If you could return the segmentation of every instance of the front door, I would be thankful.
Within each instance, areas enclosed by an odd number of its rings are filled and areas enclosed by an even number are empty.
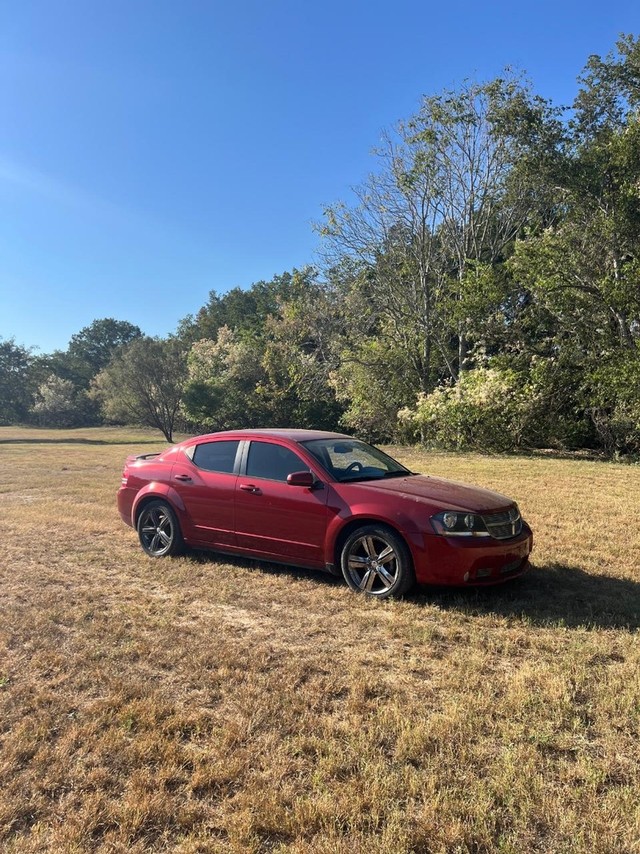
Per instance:
[[[309,470],[309,465],[292,450],[281,444],[262,440],[250,442],[245,471],[238,477],[236,488],[236,534],[238,548],[283,560],[310,565],[324,566],[324,543],[327,521],[327,487],[320,484],[313,488],[292,486],[287,483],[287,474]]]

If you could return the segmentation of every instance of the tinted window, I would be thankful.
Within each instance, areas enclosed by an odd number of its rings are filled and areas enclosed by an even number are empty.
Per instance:
[[[293,452],[282,446],[270,443],[253,441],[250,446],[247,465],[247,477],[266,478],[274,480],[285,481],[290,473],[309,470],[307,465]]]
[[[226,473],[233,473],[236,454],[239,442],[226,440],[207,443],[203,443],[196,446],[192,459],[199,468],[210,471]]]

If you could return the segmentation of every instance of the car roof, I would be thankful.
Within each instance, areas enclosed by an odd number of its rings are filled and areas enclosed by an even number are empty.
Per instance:
[[[348,439],[352,438],[344,434],[326,431],[306,429],[284,428],[263,428],[258,429],[245,429],[225,431],[198,436],[188,441],[196,441],[225,438],[230,439],[237,438],[241,439],[260,438],[281,438],[299,443],[315,439]]]

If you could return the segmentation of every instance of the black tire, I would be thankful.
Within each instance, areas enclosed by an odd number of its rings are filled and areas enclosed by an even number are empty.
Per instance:
[[[392,530],[382,525],[364,525],[351,533],[344,543],[341,554],[341,566],[343,575],[349,587],[353,590],[375,598],[401,597],[405,593],[415,584],[415,576],[409,551],[403,540]]]
[[[143,506],[138,518],[137,530],[141,546],[148,555],[154,557],[176,556],[184,553],[184,542],[176,514],[167,502],[160,500],[154,500]]]

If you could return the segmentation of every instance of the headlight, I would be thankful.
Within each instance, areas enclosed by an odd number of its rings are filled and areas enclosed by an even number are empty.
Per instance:
[[[437,534],[448,536],[487,537],[490,535],[481,516],[476,514],[453,511],[444,511],[431,517],[431,523]]]

